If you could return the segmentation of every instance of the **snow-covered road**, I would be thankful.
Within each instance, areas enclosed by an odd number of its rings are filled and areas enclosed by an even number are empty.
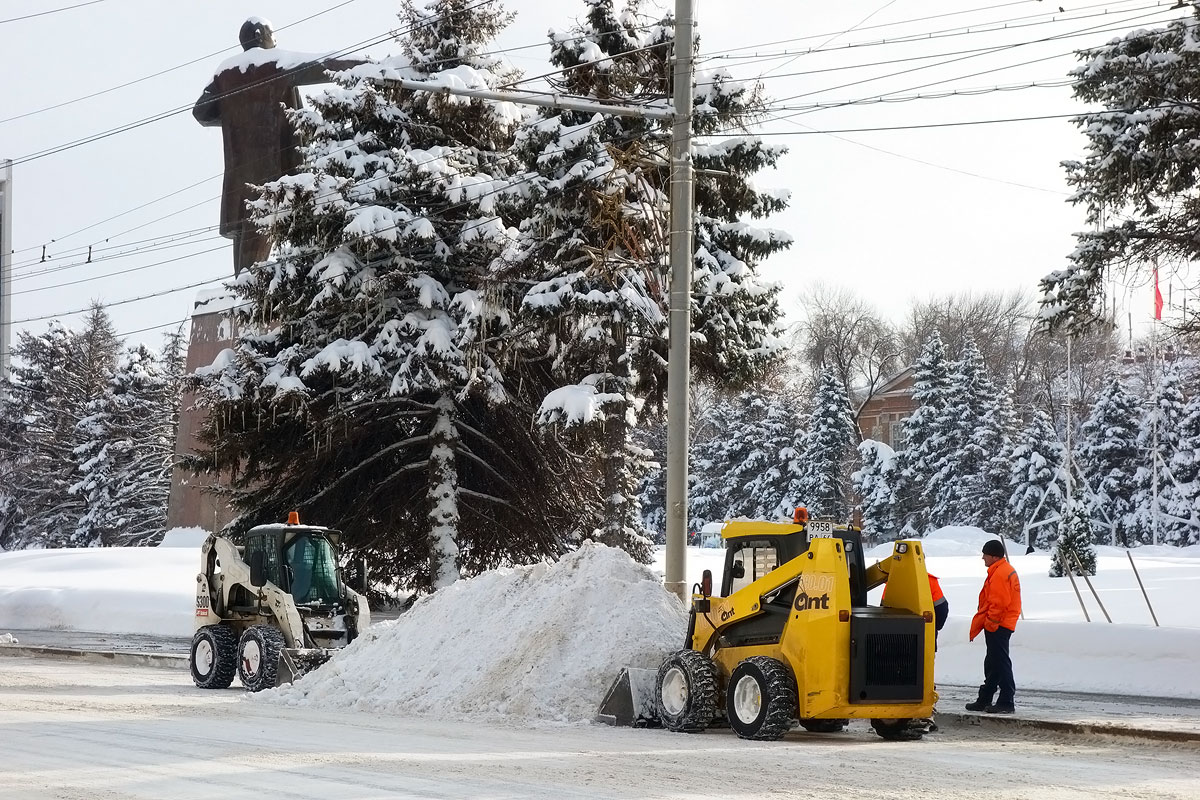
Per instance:
[[[922,798],[1180,798],[1200,796],[1200,773],[1194,768],[1196,748],[1022,735],[1002,736],[972,728],[949,728],[918,743],[887,743],[874,736],[861,721],[840,735],[791,734],[778,743],[744,743],[725,730],[690,736],[588,725],[512,727],[292,708],[245,701],[242,691],[205,692],[192,687],[186,671],[0,657],[0,796],[7,798],[201,798],[260,797],[413,798],[752,798],[761,797]]]

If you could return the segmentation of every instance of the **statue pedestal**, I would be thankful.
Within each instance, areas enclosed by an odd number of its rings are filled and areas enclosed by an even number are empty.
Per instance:
[[[174,453],[176,457],[168,503],[167,528],[184,527],[197,527],[216,533],[236,515],[224,500],[204,490],[208,487],[219,485],[226,477],[215,471],[195,475],[179,465],[180,456],[196,452],[197,446],[195,435],[207,418],[207,412],[194,407],[195,397],[194,392],[184,392],[181,399],[181,410]],[[203,296],[195,302],[191,323],[191,331],[186,360],[186,371],[189,375],[198,368],[211,364],[222,350],[232,347],[236,333],[234,320],[230,309],[234,300],[227,295]]]

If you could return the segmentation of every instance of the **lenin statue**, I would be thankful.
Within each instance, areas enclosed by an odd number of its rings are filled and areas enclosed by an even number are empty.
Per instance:
[[[269,257],[272,242],[250,222],[246,202],[256,197],[250,186],[268,183],[294,171],[299,165],[296,135],[285,111],[302,107],[297,86],[330,82],[326,72],[343,70],[365,63],[360,60],[325,58],[276,50],[270,23],[252,16],[242,25],[239,36],[244,52],[223,62],[193,108],[194,117],[204,126],[221,126],[224,148],[224,180],[221,208],[220,235],[233,240],[234,275]]]

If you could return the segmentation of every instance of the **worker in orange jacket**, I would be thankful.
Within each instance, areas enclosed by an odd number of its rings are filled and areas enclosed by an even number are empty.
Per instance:
[[[978,610],[971,621],[970,640],[974,640],[980,632],[984,632],[986,647],[984,666],[985,683],[980,686],[977,700],[966,705],[967,710],[998,714],[1014,714],[1015,683],[1009,649],[1010,640],[1021,612],[1020,582],[1016,571],[1007,560],[1003,542],[991,539],[982,546],[982,558],[988,570],[979,598]],[[1000,694],[995,703],[991,701],[998,690]]]

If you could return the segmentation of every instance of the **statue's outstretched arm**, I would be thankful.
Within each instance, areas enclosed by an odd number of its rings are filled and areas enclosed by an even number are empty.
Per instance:
[[[296,86],[332,83],[326,72],[336,72],[350,69],[370,62],[364,59],[325,58],[308,64],[293,71],[289,70],[291,74],[291,83]]]
[[[193,116],[203,126],[217,126],[221,125],[220,112],[220,107],[214,83],[210,83],[205,89],[193,108]]]

